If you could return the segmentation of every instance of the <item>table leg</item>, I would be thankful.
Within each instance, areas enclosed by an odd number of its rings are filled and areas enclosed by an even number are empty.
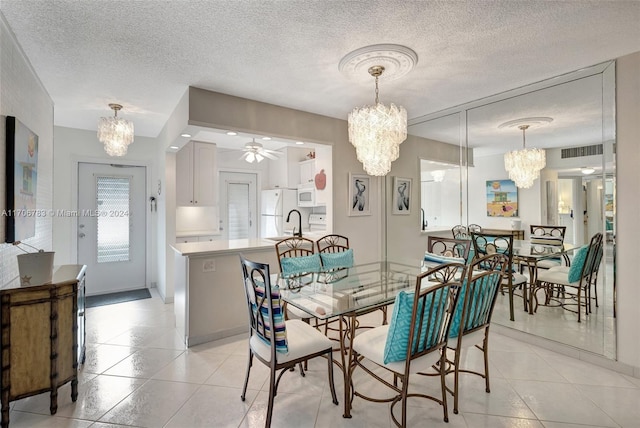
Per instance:
[[[344,409],[343,418],[352,418],[350,413],[351,407],[351,402],[350,397],[351,393],[350,389],[351,375],[350,377],[351,349],[350,345],[347,350],[346,339],[346,335],[350,333],[351,341],[353,337],[353,327],[354,323],[350,316],[340,315],[340,349],[344,386]],[[346,329],[342,326],[346,326]]]

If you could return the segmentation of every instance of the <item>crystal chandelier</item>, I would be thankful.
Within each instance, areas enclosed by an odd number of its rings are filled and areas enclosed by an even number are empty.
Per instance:
[[[356,108],[348,115],[348,124],[349,140],[356,149],[357,158],[363,165],[364,171],[373,176],[384,176],[390,171],[392,162],[399,157],[399,145],[407,138],[407,112],[403,107],[392,104],[387,106],[379,102],[378,78],[386,69],[382,66],[372,66],[367,70],[375,79],[375,105]]]
[[[101,117],[98,126],[97,134],[99,141],[103,143],[105,152],[110,156],[122,156],[126,155],[129,145],[134,141],[134,127],[131,121],[117,117],[118,111],[122,109],[122,105],[116,104],[109,104],[109,106],[114,112],[114,117]]]
[[[540,149],[532,148],[526,149],[525,131],[530,127],[525,124],[517,127],[522,130],[523,136],[523,149],[508,152],[504,156],[505,169],[509,174],[509,178],[514,181],[518,188],[531,188],[535,179],[539,178],[540,170],[545,167],[546,163],[545,151]]]

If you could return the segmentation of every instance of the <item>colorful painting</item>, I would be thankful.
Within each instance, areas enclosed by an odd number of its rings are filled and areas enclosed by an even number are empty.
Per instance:
[[[35,224],[38,211],[36,211],[38,147],[38,136],[14,117],[7,115],[6,120],[6,231],[5,238],[6,242],[20,241],[35,236]]]
[[[518,190],[513,180],[491,180],[486,182],[487,208],[487,216],[492,217],[518,217]]]

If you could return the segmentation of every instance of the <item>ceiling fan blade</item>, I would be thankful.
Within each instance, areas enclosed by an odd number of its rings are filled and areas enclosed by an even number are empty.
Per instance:
[[[259,152],[261,155],[269,159],[273,160],[277,160],[278,158],[278,157],[272,154],[267,151],[264,150]]]

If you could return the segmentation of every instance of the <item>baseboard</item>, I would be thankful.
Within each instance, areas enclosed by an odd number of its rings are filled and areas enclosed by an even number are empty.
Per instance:
[[[636,378],[640,378],[640,368],[636,367],[587,351],[576,348],[575,347],[534,335],[501,325],[492,323],[491,330],[496,333],[519,340],[523,342],[538,346],[561,354],[621,373]]]
[[[247,325],[238,327],[213,333],[211,334],[199,336],[189,336],[186,341],[187,347],[191,347],[197,345],[241,334],[245,334],[249,331]]]

